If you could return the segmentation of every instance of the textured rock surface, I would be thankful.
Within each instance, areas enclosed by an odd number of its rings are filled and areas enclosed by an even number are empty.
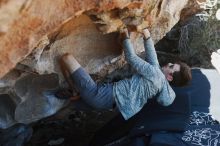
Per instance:
[[[21,63],[28,66],[33,70],[41,74],[46,73],[50,73],[55,72],[60,73],[58,64],[59,56],[67,52],[72,53],[83,66],[91,73],[95,73],[99,71],[105,64],[109,64],[112,59],[121,54],[121,50],[119,45],[117,43],[117,33],[107,34],[103,35],[97,30],[95,26],[87,15],[82,15],[78,17],[69,21],[62,26],[59,30],[52,33],[47,37],[43,38],[35,50],[24,60]]]
[[[0,94],[0,128],[6,128],[14,124],[15,123],[14,114],[16,106],[16,105],[13,100],[12,100],[8,94]]]
[[[80,15],[85,12],[96,23],[98,28],[105,33],[115,32],[125,25],[129,26],[131,28],[140,28],[148,26],[150,29],[155,42],[163,37],[179,19],[181,11],[187,4],[188,0],[179,1],[173,0],[111,0],[113,1],[105,0],[86,0],[82,1],[76,0],[75,1],[69,0],[59,0],[55,1],[51,0],[47,0],[43,1],[39,0],[31,1],[33,0],[0,0],[0,7],[1,15],[0,20],[5,20],[0,22],[0,53],[0,77],[4,76],[7,72],[13,68],[17,63],[21,61],[35,49],[33,48],[39,47],[39,41],[50,34],[54,34],[56,36],[49,37],[48,42],[51,46],[51,42],[58,42],[61,35],[59,31],[65,25]],[[76,46],[79,57],[85,58],[84,53],[80,54],[80,46]],[[81,41],[82,36],[78,38],[76,36],[68,40],[75,39]],[[77,31],[77,28],[73,30],[70,28],[64,32],[68,32]],[[66,41],[66,46],[69,46],[69,41]],[[7,14],[9,16],[4,18]],[[107,41],[106,47],[109,43]],[[99,43],[95,43],[99,46]],[[193,9],[194,5],[191,8]]]
[[[64,105],[66,101],[58,99],[45,92],[46,91],[50,90],[50,91],[58,87],[58,82],[59,80],[57,75],[55,74],[46,74],[41,76],[37,75],[27,75],[19,79],[15,84],[15,93],[20,97],[21,101],[17,106],[15,110],[15,120],[20,123],[30,123],[34,121],[38,120],[51,115],[58,111]]]

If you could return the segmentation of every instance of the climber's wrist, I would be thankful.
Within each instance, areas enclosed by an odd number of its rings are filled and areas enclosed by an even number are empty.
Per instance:
[[[146,40],[150,38],[151,36],[149,31],[146,27],[144,30],[143,28],[144,39]]]

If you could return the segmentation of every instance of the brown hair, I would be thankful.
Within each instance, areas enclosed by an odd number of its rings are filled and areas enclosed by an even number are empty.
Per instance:
[[[174,64],[179,64],[180,66],[180,71],[178,72],[174,72],[173,76],[173,80],[169,83],[173,86],[184,86],[188,85],[189,82],[192,78],[191,70],[189,66],[185,63],[181,62],[177,62]]]

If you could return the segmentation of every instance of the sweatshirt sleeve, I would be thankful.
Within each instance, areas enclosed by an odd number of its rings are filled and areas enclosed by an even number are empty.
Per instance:
[[[123,41],[123,45],[125,54],[125,58],[128,63],[140,74],[144,76],[146,76],[147,75],[149,70],[150,70],[152,65],[147,62],[138,56],[137,56],[135,52],[132,44],[130,39],[126,39]]]
[[[145,60],[152,65],[155,65],[159,66],[159,64],[157,56],[154,45],[152,38],[151,37],[147,39],[144,39],[145,56]]]
[[[164,106],[168,106],[172,104],[176,96],[175,92],[173,90],[170,86],[168,82],[166,80],[163,85],[163,89],[161,90],[160,94],[157,98],[157,102],[162,105]]]

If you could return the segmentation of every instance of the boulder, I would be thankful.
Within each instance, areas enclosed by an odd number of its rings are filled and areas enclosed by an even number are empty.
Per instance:
[[[111,0],[113,1],[105,0],[82,0],[84,1],[77,0],[71,1],[73,0],[43,0],[45,1],[37,0],[33,1],[29,0],[20,0],[19,2],[15,0],[1,0],[0,7],[1,16],[0,17],[0,43],[0,77],[2,77],[24,59],[37,48],[41,48],[41,52],[56,43],[62,52],[63,46],[69,48],[72,42],[82,41],[86,39],[85,35],[92,38],[91,43],[89,42],[84,46],[82,48],[82,43],[76,43],[74,46],[76,55],[82,58],[90,58],[89,52],[85,57],[85,48],[92,52],[97,51],[100,49],[99,39],[107,39],[106,36],[100,37],[101,34],[98,33],[91,35],[95,27],[87,28],[84,32],[82,28],[72,27],[64,27],[68,30],[63,30],[64,26],[68,25],[73,21],[78,21],[77,17],[84,14],[90,17],[97,27],[103,33],[109,33],[118,31],[125,26],[127,26],[135,31],[137,31],[148,26],[156,43],[160,39],[177,23],[180,18],[182,10],[186,7],[189,2],[188,0],[177,1],[175,0]],[[107,46],[116,44],[116,41],[112,40],[110,41],[103,41],[103,50],[108,50]],[[62,37],[68,37],[64,44],[60,41]],[[197,2],[189,8],[193,9],[197,6]],[[95,48],[99,48],[99,49],[95,50],[90,49],[91,44]],[[94,56],[95,53],[90,55],[93,59],[99,57]],[[85,64],[89,63],[90,59],[86,59]],[[81,35],[77,35],[77,32],[83,31]],[[106,57],[104,56],[110,52],[107,51],[101,58]],[[116,47],[112,47],[113,53]],[[74,35],[74,37],[70,37],[69,35]]]

